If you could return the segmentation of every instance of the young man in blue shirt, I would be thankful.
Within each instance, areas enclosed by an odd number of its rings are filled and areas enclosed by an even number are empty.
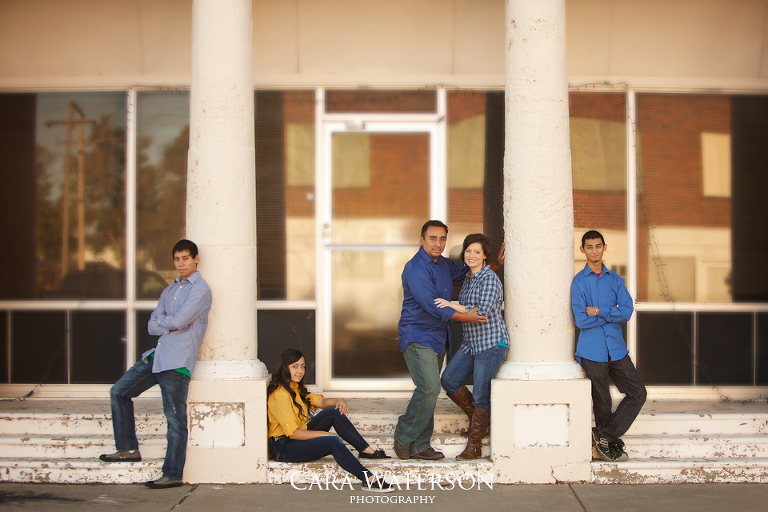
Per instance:
[[[172,252],[174,264],[179,275],[162,293],[157,306],[151,315],[148,327],[149,335],[160,335],[156,348],[143,352],[142,357],[110,390],[113,428],[117,453],[100,455],[100,460],[107,462],[139,462],[141,458],[136,437],[133,399],[156,384],[160,386],[164,413],[167,420],[167,448],[161,477],[156,480],[144,483],[148,487],[157,489],[181,486],[188,438],[186,403],[190,378],[197,361],[197,357],[208,323],[208,315],[212,301],[211,290],[197,271],[199,258],[197,245],[188,240],[181,240],[173,248]]]
[[[629,356],[620,325],[627,322],[634,311],[633,302],[621,277],[609,270],[603,263],[603,255],[607,247],[601,234],[592,230],[583,235],[580,249],[587,259],[586,267],[574,277],[571,288],[572,306],[575,322],[580,332],[575,356],[590,380],[594,414],[596,426],[592,429],[594,445],[601,459],[607,461],[624,461],[628,460],[621,437],[629,428],[636,418],[646,400],[646,390]],[[613,413],[609,386],[611,380],[625,396]]]
[[[435,450],[430,446],[434,425],[434,412],[441,385],[439,376],[446,348],[450,349],[449,320],[473,323],[487,322],[487,317],[477,315],[477,308],[461,313],[450,308],[438,308],[435,304],[436,297],[450,301],[454,283],[462,282],[470,268],[442,256],[447,240],[447,226],[440,221],[430,220],[423,225],[420,238],[421,246],[416,255],[405,265],[402,275],[402,282],[404,295],[398,334],[399,344],[413,381],[416,387],[404,415],[399,417],[394,436],[394,451],[400,459],[415,459],[438,460],[444,458],[444,454]],[[502,247],[496,268],[503,264],[505,251]]]

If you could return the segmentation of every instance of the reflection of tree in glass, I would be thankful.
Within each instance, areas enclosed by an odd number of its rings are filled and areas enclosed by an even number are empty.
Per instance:
[[[122,268],[125,249],[125,213],[124,195],[125,129],[114,125],[112,115],[102,115],[99,119],[89,123],[88,134],[83,146],[83,184],[84,226],[83,233],[78,233],[77,205],[78,201],[78,165],[77,150],[74,144],[69,148],[71,152],[68,199],[64,197],[64,182],[66,173],[61,169],[49,169],[50,164],[56,160],[56,151],[40,145],[36,147],[37,242],[37,252],[40,268],[38,275],[38,289],[47,291],[54,290],[62,276],[60,264],[62,254],[62,221],[63,201],[67,200],[70,208],[69,223],[67,231],[69,241],[67,259],[70,263],[78,259],[78,240],[80,236],[84,237],[85,252],[96,255],[97,260],[104,258],[112,265]]]
[[[84,155],[85,193],[85,227],[86,245],[97,255],[106,250],[110,251],[110,258],[115,266],[122,268],[125,255],[125,128],[114,126],[111,115],[103,115],[91,127],[90,140]],[[74,229],[69,229],[72,234]]]
[[[137,267],[150,270],[171,269],[171,258],[168,252],[169,246],[185,236],[186,181],[187,167],[187,156],[189,145],[189,124],[180,130],[174,141],[164,147],[162,161],[159,166],[150,163],[147,153],[152,142],[150,137],[141,137],[137,145],[137,166],[138,170],[137,199]]]

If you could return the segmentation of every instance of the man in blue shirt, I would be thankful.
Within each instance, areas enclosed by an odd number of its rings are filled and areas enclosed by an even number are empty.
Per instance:
[[[609,270],[603,263],[603,255],[607,247],[601,234],[593,230],[583,234],[580,250],[588,258],[584,269],[574,277],[571,288],[572,306],[576,325],[580,330],[575,356],[590,380],[594,414],[596,427],[592,428],[594,445],[601,459],[608,461],[624,461],[628,460],[621,437],[629,428],[636,418],[646,400],[646,390],[629,356],[620,325],[628,322],[634,310],[633,302],[621,277]],[[611,380],[625,396],[613,414],[609,385]]]
[[[146,351],[138,361],[110,390],[113,428],[117,453],[100,455],[100,460],[107,462],[137,462],[141,460],[135,429],[133,399],[156,384],[160,386],[164,411],[167,421],[167,448],[161,477],[156,480],[144,483],[149,488],[168,488],[182,486],[182,480],[188,434],[186,404],[190,378],[197,361],[197,357],[208,323],[208,315],[212,301],[211,290],[197,271],[199,258],[197,245],[188,240],[181,240],[173,248],[172,252],[174,264],[179,275],[162,293],[157,306],[151,315],[148,327],[149,334],[160,336],[156,348]]]
[[[405,265],[402,275],[402,282],[404,295],[398,334],[400,349],[404,356],[412,379],[416,387],[404,415],[400,416],[396,427],[394,450],[400,459],[415,459],[438,460],[444,458],[443,454],[434,450],[430,445],[434,424],[434,411],[441,386],[439,376],[446,348],[450,348],[449,321],[454,320],[472,323],[486,322],[488,318],[477,315],[477,307],[463,314],[450,308],[438,308],[435,304],[436,297],[450,301],[454,283],[462,282],[469,269],[466,265],[460,264],[442,256],[446,244],[448,227],[440,221],[430,220],[422,226],[419,252]],[[499,264],[503,263],[503,248],[499,258]]]

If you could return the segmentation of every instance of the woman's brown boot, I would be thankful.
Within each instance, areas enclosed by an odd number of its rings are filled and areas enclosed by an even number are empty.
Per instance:
[[[467,416],[471,426],[471,422],[474,408],[472,404],[473,400],[473,395],[465,385],[463,384],[457,393],[446,395],[457,405],[458,405]],[[462,435],[464,431],[462,428]]]
[[[475,406],[470,427],[468,441],[465,449],[461,454],[456,457],[456,460],[470,460],[477,459],[482,457],[482,439],[488,427],[490,419],[490,409],[481,409]]]

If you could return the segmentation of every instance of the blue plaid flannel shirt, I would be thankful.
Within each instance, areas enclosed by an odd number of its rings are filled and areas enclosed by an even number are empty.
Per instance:
[[[503,285],[497,276],[487,264],[473,276],[469,272],[464,281],[459,297],[459,303],[466,307],[467,311],[477,307],[479,315],[488,317],[488,321],[484,323],[463,323],[464,340],[460,348],[467,354],[476,355],[503,342],[504,344],[509,345],[509,336],[502,313],[503,297]]]

